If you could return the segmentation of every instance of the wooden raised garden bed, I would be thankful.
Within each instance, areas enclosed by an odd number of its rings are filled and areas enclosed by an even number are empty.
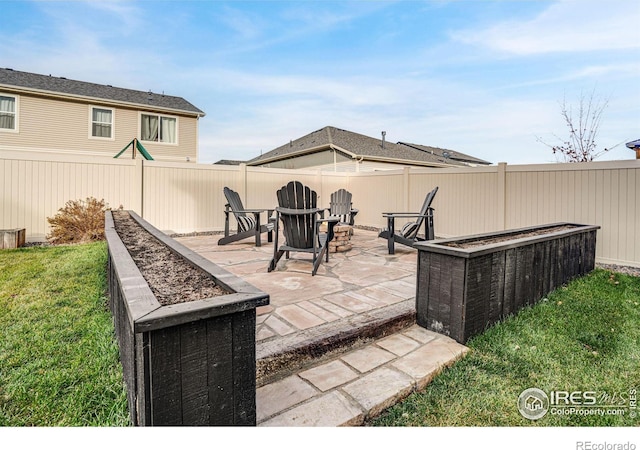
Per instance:
[[[595,268],[596,231],[601,227],[568,223],[558,223],[452,239],[444,239],[417,243],[418,255],[416,310],[416,321],[420,326],[449,336],[461,343],[482,332],[491,325],[529,305],[534,304],[552,291],[573,279],[588,273]]]
[[[19,228],[17,229],[12,229],[0,230],[0,249],[8,249],[17,248],[21,247],[25,245],[25,241],[26,231],[24,228]]]
[[[128,402],[132,423],[139,426],[208,425],[256,425],[256,367],[255,348],[256,307],[270,303],[268,295],[173,240],[131,211],[106,211],[105,231],[109,254],[108,264],[110,307],[113,314],[128,395]]]

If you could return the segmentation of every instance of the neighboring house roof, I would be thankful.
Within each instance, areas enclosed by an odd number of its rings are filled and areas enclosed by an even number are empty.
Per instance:
[[[626,147],[630,148],[631,149],[635,149],[640,148],[640,139],[626,143]]]
[[[62,77],[57,77],[18,71],[6,68],[0,68],[0,91],[3,87],[16,88],[28,92],[43,94],[51,94],[75,98],[91,99],[116,104],[124,104],[156,110],[163,110],[184,113],[200,117],[205,115],[205,113],[183,98],[169,95],[134,90],[87,82],[72,80]]]
[[[236,160],[228,160],[224,159],[216,162],[213,164],[224,165],[239,165],[244,163],[244,161]]]
[[[339,151],[356,159],[363,159],[374,161],[441,167],[455,165],[468,165],[462,160],[456,160],[444,157],[442,153],[448,150],[438,149],[440,153],[427,151],[433,147],[419,146],[413,144],[393,143],[330,126],[327,126],[252,159],[246,163],[250,166],[256,166],[330,149]],[[482,164],[491,164],[478,159],[464,155]],[[459,152],[447,151],[452,154],[463,155]]]
[[[448,159],[464,163],[483,165],[490,165],[491,163],[487,161],[456,151],[441,148],[409,143],[399,142],[400,144],[412,147],[422,151]]]

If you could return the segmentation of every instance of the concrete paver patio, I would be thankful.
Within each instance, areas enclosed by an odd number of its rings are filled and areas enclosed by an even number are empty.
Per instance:
[[[388,255],[386,242],[373,231],[355,228],[351,241],[354,247],[346,253],[330,253],[329,262],[322,262],[315,277],[311,275],[311,255],[291,252],[291,259],[281,259],[275,271],[268,273],[267,268],[273,255],[273,245],[264,239],[262,247],[256,247],[252,238],[223,246],[216,245],[220,235],[177,237],[178,241],[270,295],[270,304],[257,309],[256,333],[258,368],[257,412],[259,426],[349,426],[362,424],[417,389],[422,389],[440,369],[463,356],[468,349],[449,338],[415,326],[415,300],[417,253],[414,249],[397,246],[395,255]]]

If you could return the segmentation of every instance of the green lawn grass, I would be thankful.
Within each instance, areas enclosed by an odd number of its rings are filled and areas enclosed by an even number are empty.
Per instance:
[[[125,391],[111,317],[106,304],[106,243],[100,242],[91,244],[49,247],[34,247],[0,251],[0,426],[123,426],[129,423]]]
[[[549,295],[546,299],[499,324],[469,342],[470,351],[466,357],[436,377],[424,391],[414,394],[369,424],[379,426],[639,426],[640,420],[628,416],[559,416],[548,413],[536,422],[523,418],[517,410],[517,398],[525,388],[536,387],[546,391],[596,391],[598,395],[625,396],[628,405],[629,390],[640,386],[640,279],[597,269],[591,274]],[[110,313],[106,305],[106,246],[104,242],[71,246],[37,247],[0,251],[0,426],[125,426],[129,424],[126,397]]]
[[[640,278],[617,274],[597,269],[589,275],[577,280],[551,294],[536,305],[525,309],[468,342],[469,352],[466,357],[442,373],[422,392],[413,394],[405,401],[391,408],[370,424],[378,426],[639,426],[640,418],[630,416],[628,409],[624,415],[587,416],[551,414],[551,410],[543,417],[535,421],[522,417],[517,408],[517,399],[524,389],[536,387],[548,394],[552,391],[595,391],[598,405],[621,403],[629,407],[630,390],[640,390]]]

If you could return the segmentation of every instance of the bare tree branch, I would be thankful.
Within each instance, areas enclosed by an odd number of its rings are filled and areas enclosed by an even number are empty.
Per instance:
[[[572,105],[567,103],[564,97],[561,107],[561,114],[569,131],[569,137],[565,140],[558,138],[563,143],[554,145],[547,143],[538,137],[538,141],[551,148],[556,157],[566,162],[587,162],[592,161],[610,150],[606,149],[598,150],[596,140],[604,111],[608,105],[609,100],[595,98],[595,88],[588,97],[581,93],[576,117],[575,118]]]

